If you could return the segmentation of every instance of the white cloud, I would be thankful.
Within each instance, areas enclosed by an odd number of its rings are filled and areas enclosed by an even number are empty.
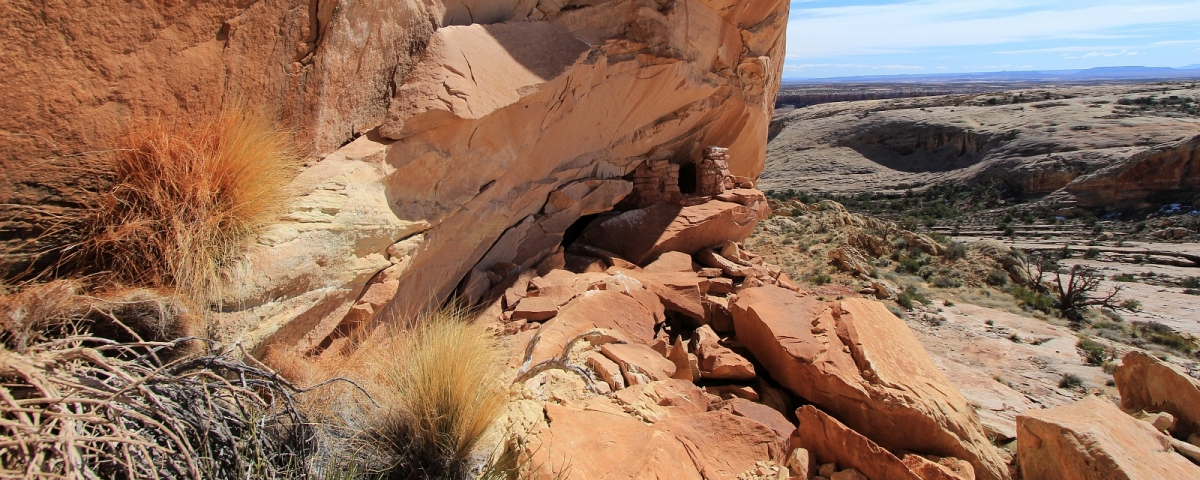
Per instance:
[[[1108,58],[1126,56],[1135,56],[1141,53],[1137,51],[1132,52],[1125,50],[1117,52],[1107,52],[1093,51],[1083,55],[1082,57],[1066,57],[1069,58],[1095,58],[1099,57]]]
[[[1062,0],[1055,2],[1020,0],[915,0],[896,4],[806,8],[800,2],[792,9],[787,35],[789,57],[800,59],[885,53],[908,52],[931,47],[974,46],[1054,39],[1113,39],[1130,37],[1119,33],[1119,29],[1168,24],[1200,23],[1200,0],[1173,1],[1169,0]],[[1094,48],[1079,51],[1101,51]]]

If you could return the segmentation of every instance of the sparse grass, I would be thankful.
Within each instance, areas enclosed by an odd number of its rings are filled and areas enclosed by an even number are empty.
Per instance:
[[[961,281],[951,277],[935,276],[931,279],[930,283],[937,288],[958,288],[964,286]]]
[[[1116,354],[1102,344],[1087,338],[1081,338],[1077,345],[1087,362],[1092,365],[1103,365],[1104,363],[1115,359]]]
[[[907,310],[912,310],[916,303],[927,305],[931,303],[930,299],[918,291],[915,286],[909,284],[897,297],[896,303]]]
[[[1200,347],[1195,339],[1177,332],[1169,326],[1155,321],[1147,322],[1134,322],[1131,328],[1131,332],[1134,337],[1138,337],[1155,344],[1159,345],[1188,354],[1192,353]]]
[[[1200,289],[1200,277],[1189,277],[1181,280],[1180,285],[1181,287],[1189,289]]]
[[[1067,373],[1061,376],[1058,386],[1063,389],[1072,390],[1081,388],[1083,385],[1083,379],[1074,374]]]
[[[992,286],[1003,287],[1009,283],[1009,276],[1007,272],[997,269],[995,269],[990,271],[985,279],[985,283]]]
[[[1022,305],[1028,308],[1046,313],[1050,313],[1053,309],[1055,305],[1055,301],[1051,296],[1039,293],[1019,285],[1014,285],[1009,293]]]
[[[1118,282],[1125,282],[1127,283],[1132,282],[1136,282],[1136,278],[1134,275],[1127,273],[1124,273],[1116,275],[1111,279]]]
[[[963,243],[954,241],[950,241],[946,246],[944,253],[945,258],[952,260],[964,259],[967,255],[968,251],[967,245]]]
[[[465,471],[468,457],[484,433],[501,413],[508,400],[503,379],[504,353],[482,323],[472,322],[469,313],[459,308],[440,311],[423,318],[398,337],[394,354],[379,360],[384,369],[389,386],[393,389],[395,407],[383,415],[374,434],[394,452],[399,460],[394,472],[404,478],[427,478],[460,477]]]
[[[221,273],[244,248],[249,238],[274,216],[276,206],[283,203],[283,189],[293,174],[297,157],[288,132],[279,129],[265,117],[236,107],[192,127],[162,119],[134,126],[118,140],[108,160],[113,178],[112,189],[97,196],[75,229],[76,243],[63,247],[55,270],[79,273],[105,272],[112,282],[138,286],[174,288],[177,293],[200,303],[214,296]]]
[[[808,278],[808,281],[814,285],[826,285],[832,281],[832,277],[825,273],[818,273],[813,275]]]

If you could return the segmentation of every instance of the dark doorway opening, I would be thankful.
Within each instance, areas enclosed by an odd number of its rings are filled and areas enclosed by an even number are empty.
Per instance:
[[[681,193],[687,195],[696,194],[698,181],[697,176],[697,167],[695,163],[688,163],[680,166],[679,173],[679,188]]]
[[[593,221],[598,218],[600,214],[584,215],[570,225],[564,233],[561,245],[567,247],[576,241],[583,233],[590,224]]]

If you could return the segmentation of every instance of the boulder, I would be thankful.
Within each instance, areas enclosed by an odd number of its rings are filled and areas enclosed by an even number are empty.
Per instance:
[[[786,458],[785,464],[788,468],[790,474],[793,479],[807,480],[817,472],[817,468],[815,459],[805,448],[793,448]]]
[[[676,365],[646,345],[634,344],[607,344],[600,349],[603,355],[617,364],[620,368],[627,385],[636,385],[669,379],[675,374]]]
[[[670,417],[686,416],[706,412],[708,408],[708,403],[704,392],[690,381],[673,379],[642,384],[632,385],[616,393],[612,397],[621,407],[623,411],[649,423],[656,423]]]
[[[1053,479],[1057,480],[1166,479],[1200,478],[1200,468],[1172,450],[1169,437],[1157,432],[1152,426],[1126,415],[1109,401],[1089,396],[1078,403],[1042,410],[1028,410],[1017,417],[1017,455],[1024,480]]]
[[[691,272],[667,272],[653,273],[645,271],[638,271],[626,270],[614,267],[609,269],[610,273],[621,273],[637,280],[658,296],[660,300],[667,309],[684,315],[690,318],[700,321],[704,320],[706,315],[702,301],[702,297],[699,285],[702,278]]]
[[[753,364],[748,360],[730,349],[719,344],[717,335],[709,326],[705,325],[696,330],[694,336],[696,344],[695,350],[699,361],[699,368],[702,378],[715,380],[744,381],[753,380],[756,376]]]
[[[539,479],[576,478],[675,478],[687,480],[703,480],[686,449],[671,433],[626,416],[612,413],[569,408],[548,403],[545,407],[545,416],[549,423],[548,429],[537,435],[531,435],[525,443],[523,455],[529,458],[526,475],[522,478]]]
[[[543,321],[554,317],[558,312],[558,306],[552,297],[527,297],[518,301],[515,309],[511,312],[511,318],[515,320],[523,319],[533,321]]]
[[[767,426],[777,434],[781,448],[787,446],[788,440],[796,429],[796,425],[791,422],[780,412],[765,405],[741,398],[734,398],[727,403],[728,411],[738,416],[748,418]]]
[[[989,442],[972,407],[938,370],[908,327],[879,303],[859,298],[836,302],[822,302],[779,287],[765,286],[742,290],[730,303],[738,339],[750,350],[761,365],[785,388],[840,418],[847,425],[884,448],[960,458],[972,463],[977,478],[989,480],[1008,478],[1006,461]]]
[[[974,471],[972,466],[967,462],[950,457],[937,458],[937,461],[918,455],[910,454],[904,456],[901,461],[915,474],[925,480],[975,480]]]
[[[697,205],[683,206],[668,204],[658,204],[642,209],[632,210],[592,223],[578,240],[588,245],[611,251],[636,264],[643,265],[666,252],[682,252],[689,255],[730,240],[739,240],[750,235],[758,221],[762,218],[757,210],[744,205],[714,200]]]
[[[560,358],[571,341],[594,329],[608,329],[616,332],[632,342],[648,344],[653,341],[657,320],[655,315],[634,298],[621,292],[620,291],[589,291],[561,309],[557,316],[543,324],[531,339],[522,368],[525,372],[544,362]]]
[[[833,463],[840,468],[857,470],[873,480],[923,480],[914,473],[896,456],[837,420],[812,406],[807,404],[796,411],[799,423],[797,430],[792,435],[790,444],[791,448],[805,448],[814,458],[816,463],[824,465]],[[828,473],[822,467],[822,476]]]
[[[1178,371],[1171,366],[1143,352],[1134,350],[1125,355],[1112,374],[1121,398],[1121,408],[1128,412],[1147,411],[1170,413],[1175,419],[1175,430],[1181,438],[1186,438],[1190,435],[1200,433],[1200,381]]]
[[[604,382],[609,385],[611,391],[617,391],[625,388],[625,382],[619,366],[617,364],[598,352],[592,352],[587,356],[586,361],[587,367],[593,371]]]
[[[541,479],[567,478],[678,479],[734,479],[757,466],[758,462],[781,458],[773,431],[757,422],[720,411],[671,416],[655,424],[647,424],[627,416],[598,409],[576,408],[548,404],[544,406],[547,429],[530,436],[523,444],[523,455],[529,458],[522,478]]]

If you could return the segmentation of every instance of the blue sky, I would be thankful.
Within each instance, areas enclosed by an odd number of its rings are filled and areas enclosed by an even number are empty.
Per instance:
[[[787,35],[787,55],[783,78],[792,79],[866,75],[925,74],[999,71],[1004,70],[1050,70],[1132,65],[1178,67],[1200,63],[1200,0],[1092,0],[1038,1],[1016,0],[848,0],[792,0]]]

